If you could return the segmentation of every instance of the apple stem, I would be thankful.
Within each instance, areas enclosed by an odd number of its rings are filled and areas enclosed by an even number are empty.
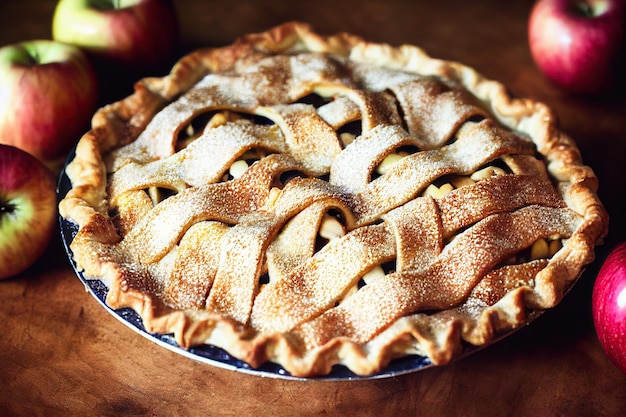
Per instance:
[[[590,18],[598,16],[602,14],[606,11],[606,5],[600,4],[601,5],[594,4],[590,4],[586,2],[576,2],[574,7],[576,12],[578,12],[582,17],[586,18]]]
[[[94,8],[100,10],[110,10],[111,8],[116,9],[120,9],[121,7],[121,0],[90,0],[90,5]]]
[[[15,210],[15,206],[13,204],[7,203],[0,203],[0,222],[1,222],[3,218],[7,215],[11,213]]]
[[[593,8],[587,4],[586,3],[582,3],[578,5],[578,11],[585,17],[593,17]]]
[[[26,47],[26,52],[27,52],[26,56],[28,60],[28,64],[31,65],[37,65],[40,61],[39,62],[40,56],[38,50],[35,48]]]

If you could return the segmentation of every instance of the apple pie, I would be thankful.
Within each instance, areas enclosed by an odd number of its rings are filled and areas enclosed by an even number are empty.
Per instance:
[[[299,377],[323,376],[340,364],[359,376],[384,371],[391,360],[409,355],[425,356],[436,365],[446,364],[469,347],[486,345],[501,335],[528,323],[534,314],[556,306],[591,261],[608,228],[608,216],[596,194],[598,183],[593,171],[584,164],[573,140],[558,129],[553,111],[534,100],[511,97],[504,86],[461,64],[432,58],[418,47],[370,43],[347,32],[324,37],[304,23],[290,22],[261,33],[244,35],[231,45],[197,50],[181,58],[166,76],[140,79],[132,95],[98,110],[65,170],[72,187],[59,204],[61,216],[78,228],[70,248],[76,266],[87,277],[100,280],[108,287],[106,302],[111,308],[134,308],[151,334],[171,334],[182,348],[214,345],[255,367],[270,361]]]

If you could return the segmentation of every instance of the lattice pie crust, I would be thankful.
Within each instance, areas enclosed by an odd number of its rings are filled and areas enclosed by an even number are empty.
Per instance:
[[[131,307],[139,313],[149,333],[172,333],[183,348],[205,343],[220,347],[255,367],[272,360],[296,376],[325,375],[338,363],[363,376],[384,369],[391,359],[412,354],[428,356],[434,364],[445,364],[460,354],[466,345],[486,345],[498,335],[528,322],[531,314],[555,306],[594,256],[594,248],[606,233],[608,217],[596,195],[597,181],[591,169],[583,164],[574,142],[556,127],[554,114],[542,103],[510,97],[500,83],[487,80],[467,66],[431,58],[417,47],[374,44],[349,34],[321,37],[303,23],[289,23],[259,34],[246,35],[230,46],[198,50],[182,58],[166,77],[141,79],[131,96],[98,110],[91,129],[78,143],[74,160],[65,168],[73,187],[60,204],[61,215],[80,226],[71,248],[75,261],[87,277],[101,279],[109,289],[106,303],[113,308]]]

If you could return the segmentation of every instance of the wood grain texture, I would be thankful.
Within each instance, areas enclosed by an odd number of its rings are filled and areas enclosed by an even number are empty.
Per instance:
[[[623,220],[626,179],[622,169],[626,143],[626,95],[622,88],[611,97],[591,100],[569,96],[548,84],[534,67],[527,47],[526,24],[532,0],[505,2],[494,0],[476,2],[445,0],[433,2],[324,0],[313,2],[266,0],[207,1],[177,0],[176,4],[183,34],[180,54],[199,46],[226,45],[245,32],[261,31],[288,20],[306,20],[322,33],[349,31],[377,42],[418,44],[433,56],[459,61],[474,67],[488,77],[504,82],[515,95],[537,98],[549,104],[559,116],[562,129],[579,143],[585,162],[593,167],[601,182],[600,195],[611,215],[610,233],[595,262],[587,268],[577,285],[559,306],[503,341],[450,365],[389,379],[347,382],[287,381],[242,374],[197,362],[160,347],[128,328],[102,308],[84,289],[68,264],[59,238],[54,240],[45,256],[29,271],[0,283],[0,321],[5,327],[0,342],[0,414],[12,416],[266,416],[331,416],[626,416],[626,376],[611,364],[601,350],[591,322],[590,293],[599,266],[612,246],[624,238]],[[54,2],[49,0],[12,0],[0,2],[0,46],[26,39],[49,38]],[[103,81],[117,86],[106,99],[117,98],[129,91],[132,83],[122,84],[114,73]]]

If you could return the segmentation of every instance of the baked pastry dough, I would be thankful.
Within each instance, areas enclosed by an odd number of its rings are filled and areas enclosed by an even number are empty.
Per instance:
[[[173,334],[180,347],[215,344],[254,367],[273,360],[295,376],[325,375],[338,363],[363,376],[380,371],[394,358],[415,354],[428,357],[435,364],[445,364],[460,354],[467,345],[485,345],[501,333],[526,324],[535,313],[555,306],[594,257],[594,247],[606,235],[608,218],[596,194],[598,183],[592,170],[583,164],[574,142],[557,128],[553,112],[537,101],[510,97],[502,84],[487,79],[465,65],[431,58],[417,47],[369,43],[349,33],[323,37],[303,23],[287,23],[263,33],[244,36],[230,46],[198,50],[182,58],[164,78],[146,78],[136,83],[134,95],[100,109],[93,119],[93,128],[79,140],[74,158],[65,169],[73,187],[60,203],[60,214],[79,228],[71,245],[74,261],[87,277],[101,279],[108,288],[106,303],[113,308],[129,307],[137,311],[149,333]]]

